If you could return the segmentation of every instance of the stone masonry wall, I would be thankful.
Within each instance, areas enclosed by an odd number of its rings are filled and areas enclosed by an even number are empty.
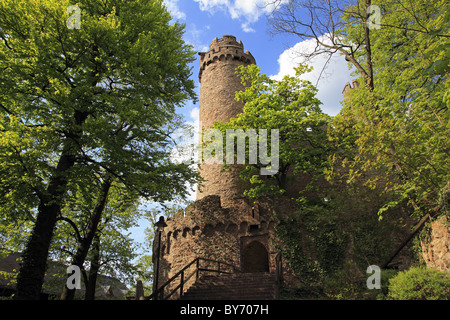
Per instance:
[[[205,258],[225,262],[235,266],[237,271],[241,269],[242,249],[253,241],[258,241],[265,247],[269,255],[270,272],[275,270],[275,259],[276,249],[272,240],[275,223],[270,217],[270,213],[256,216],[251,207],[245,212],[231,208],[222,208],[220,201],[220,197],[212,195],[196,201],[186,208],[184,212],[180,210],[173,218],[167,221],[167,225],[164,229],[161,240],[160,272],[159,283],[162,284],[197,257]],[[202,262],[202,267],[218,268],[216,264]],[[185,286],[186,290],[193,282],[194,278]],[[177,286],[179,282],[174,282],[173,287]]]
[[[247,51],[244,52],[244,47],[241,41],[237,42],[235,36],[225,35],[220,39],[214,38],[207,53],[199,53],[200,57],[200,67],[199,78],[201,83],[200,94],[200,113],[201,131],[205,130],[209,128],[216,122],[226,122],[243,111],[243,103],[235,100],[235,93],[244,89],[239,78],[236,74],[236,67],[243,65],[256,64],[254,57]],[[227,207],[236,205],[236,200],[242,197],[243,189],[243,185],[239,178],[239,172],[243,166],[235,165],[231,165],[231,171],[223,171],[222,164],[210,164],[202,163],[199,168],[199,172],[205,181],[202,186],[197,189],[197,199],[210,195],[220,195],[223,206]]]
[[[449,222],[446,216],[443,216],[438,219],[432,222],[431,227],[430,235],[430,239],[428,243],[421,243],[422,247],[422,254],[423,258],[426,263],[427,267],[437,269],[443,271],[450,271],[450,231]]]

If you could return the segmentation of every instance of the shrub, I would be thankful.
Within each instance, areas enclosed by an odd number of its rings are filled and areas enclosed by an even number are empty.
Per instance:
[[[353,281],[344,276],[345,272],[341,271],[326,280],[324,284],[324,292],[326,297],[330,299],[343,300],[360,300],[364,289],[362,285],[362,281]]]
[[[433,269],[429,269],[422,267],[413,267],[408,270],[399,273],[394,278],[390,279],[389,292],[388,298],[396,300],[450,300],[450,274],[445,272],[440,271]]]

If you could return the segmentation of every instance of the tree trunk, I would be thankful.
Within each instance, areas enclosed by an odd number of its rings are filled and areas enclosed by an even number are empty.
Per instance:
[[[364,25],[365,39],[366,58],[367,62],[367,76],[366,80],[369,88],[372,92],[374,88],[373,70],[372,59],[372,57],[370,39],[370,32],[369,27],[367,23],[368,19],[368,14],[366,10],[366,16],[365,14],[366,22]],[[371,5],[371,0],[366,0],[366,9],[370,7]]]
[[[77,265],[81,269],[93,240],[96,233],[99,222],[100,222],[103,210],[106,204],[108,194],[112,181],[110,178],[105,178],[102,184],[102,187],[99,194],[96,205],[90,218],[88,228],[86,232],[86,235],[80,243],[79,243],[77,251],[72,261],[72,265]],[[68,289],[65,284],[63,291],[61,295],[61,300],[72,300],[74,297],[76,289]]]
[[[93,240],[92,254],[92,258],[90,264],[89,279],[86,286],[85,300],[95,300],[96,286],[97,278],[100,265],[99,266],[100,254],[100,241],[99,232],[97,232]]]
[[[23,261],[17,279],[17,293],[14,299],[21,300],[39,300],[46,270],[48,253],[59,208],[56,204],[48,206],[41,201],[38,214],[34,228],[25,250],[22,256]]]
[[[71,145],[73,142],[67,139],[54,174],[50,180],[48,187],[44,195],[41,196],[40,203],[38,207],[38,213],[32,233],[22,256],[22,264],[17,279],[17,294],[15,299],[20,300],[39,300],[44,279],[47,263],[48,253],[58,215],[60,212],[62,199],[65,193],[68,181],[67,173],[74,165],[76,158]]]
[[[416,226],[411,233],[401,244],[390,256],[382,266],[382,269],[386,268],[399,253],[409,242],[425,223],[431,216],[428,214],[422,218],[420,222]]]

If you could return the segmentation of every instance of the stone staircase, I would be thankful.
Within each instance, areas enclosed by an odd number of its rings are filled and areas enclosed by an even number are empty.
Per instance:
[[[206,274],[201,276],[185,293],[180,300],[271,300],[276,299],[277,295],[276,274],[262,272],[260,273],[243,273],[221,274]]]

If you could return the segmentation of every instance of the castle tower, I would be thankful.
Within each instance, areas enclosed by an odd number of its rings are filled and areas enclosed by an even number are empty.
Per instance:
[[[289,266],[281,257],[279,250],[281,242],[275,234],[275,227],[282,217],[287,217],[292,214],[296,216],[297,202],[289,197],[262,198],[252,203],[247,202],[243,195],[245,185],[239,176],[239,171],[244,165],[230,165],[231,171],[222,171],[223,164],[213,164],[201,163],[199,170],[202,177],[206,180],[201,188],[197,190],[197,200],[168,219],[164,228],[160,232],[159,244],[153,247],[153,258],[159,267],[155,275],[159,280],[159,284],[169,283],[161,289],[167,295],[178,291],[170,298],[176,300],[179,288],[187,290],[197,279],[186,275],[198,274],[199,269],[207,273],[211,270],[228,266],[227,272],[240,273],[283,273],[284,283],[298,283]],[[214,38],[208,52],[200,53],[200,64],[199,79],[201,83],[200,98],[200,113],[201,129],[205,130],[212,127],[216,121],[227,122],[243,111],[243,103],[235,101],[235,93],[244,89],[236,73],[236,67],[256,64],[255,59],[234,36],[225,35],[220,39]],[[180,287],[180,274],[189,278],[184,285]]]
[[[202,268],[215,268],[215,261],[221,261],[233,266],[244,273],[275,272],[277,252],[274,240],[275,213],[272,208],[286,212],[291,212],[290,203],[284,200],[280,202],[276,199],[270,202],[270,206],[263,203],[250,205],[242,196],[244,185],[239,177],[239,170],[244,165],[231,165],[232,172],[222,171],[223,164],[209,164],[201,163],[199,170],[205,181],[202,188],[197,191],[197,200],[166,221],[167,225],[161,234],[161,245],[159,257],[159,283],[163,283],[176,274],[196,258],[211,259],[208,261],[202,261]],[[235,92],[245,89],[235,72],[238,66],[255,64],[255,58],[245,50],[241,41],[237,42],[235,36],[225,35],[220,39],[214,38],[208,52],[200,53],[200,65],[199,78],[201,83],[200,100],[200,118],[203,131],[208,129],[217,121],[226,122],[243,111],[243,104],[235,100]],[[196,280],[192,277],[184,288],[189,287]],[[176,283],[166,290],[171,291]],[[153,257],[158,256],[155,250]]]
[[[243,103],[235,100],[235,93],[244,89],[239,78],[236,74],[236,68],[241,65],[245,66],[256,63],[254,58],[248,50],[244,51],[244,47],[241,41],[237,42],[235,37],[231,35],[225,35],[220,39],[215,38],[210,45],[208,52],[199,53],[200,57],[200,63],[199,80],[201,84],[200,93],[200,113],[201,133],[212,126],[216,122],[226,122],[243,111]],[[197,190],[197,199],[201,199],[206,196],[211,195],[216,195],[220,196],[222,206],[225,207],[235,206],[242,199],[243,185],[239,177],[239,165],[231,165],[231,171],[223,171],[223,164],[211,164],[201,163],[199,170],[200,174],[205,180],[202,185]]]

